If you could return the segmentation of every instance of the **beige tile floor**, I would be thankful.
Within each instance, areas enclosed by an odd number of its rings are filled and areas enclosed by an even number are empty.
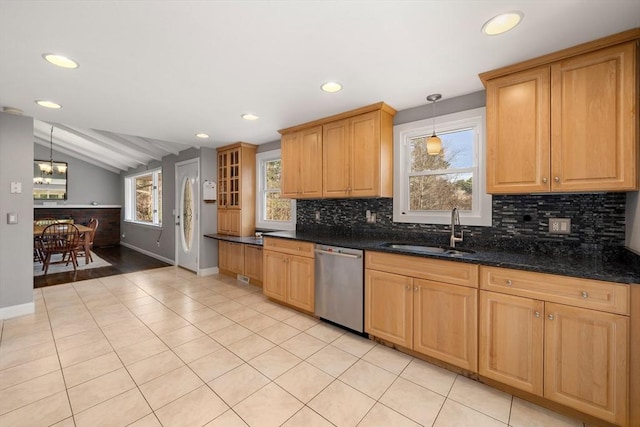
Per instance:
[[[222,276],[199,277],[178,268],[172,267],[35,289],[35,313],[0,322],[0,427],[31,426],[280,426],[501,426],[582,426],[582,422],[565,417],[268,301],[257,288]]]

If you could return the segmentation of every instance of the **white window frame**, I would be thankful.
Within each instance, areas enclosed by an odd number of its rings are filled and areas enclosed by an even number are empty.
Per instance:
[[[266,201],[266,193],[271,191],[266,189],[266,163],[275,160],[281,160],[281,149],[262,152],[256,154],[256,169],[257,173],[256,180],[256,228],[272,230],[296,230],[296,200],[291,198],[291,221],[271,221],[265,219]]]
[[[125,205],[125,222],[161,228],[162,226],[162,218],[160,218],[158,206],[158,200],[159,190],[158,177],[162,172],[162,168],[160,167],[126,176],[124,180],[125,188],[125,195],[124,199]],[[153,211],[153,218],[152,222],[136,220],[135,210],[136,208],[136,196],[135,181],[139,176],[152,175],[153,185],[152,199]]]
[[[466,129],[472,129],[474,133],[472,174],[473,172],[472,211],[459,211],[462,225],[483,226],[492,226],[492,196],[486,193],[485,128],[486,118],[485,107],[474,109],[436,117],[436,133],[441,134]],[[405,223],[440,224],[451,224],[451,211],[409,211],[409,173],[410,163],[409,152],[406,148],[414,138],[431,135],[433,131],[433,118],[421,120],[394,126],[394,182],[393,221]]]

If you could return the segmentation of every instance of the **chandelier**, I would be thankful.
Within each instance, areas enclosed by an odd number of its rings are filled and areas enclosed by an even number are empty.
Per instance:
[[[50,133],[50,157],[49,162],[43,162],[39,163],[39,168],[43,177],[46,175],[53,175],[55,169],[60,174],[65,174],[67,169],[67,164],[57,164],[54,169],[53,150],[53,131],[54,127],[52,125]]]

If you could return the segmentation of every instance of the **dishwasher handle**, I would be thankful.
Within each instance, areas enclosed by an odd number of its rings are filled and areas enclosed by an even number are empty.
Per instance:
[[[315,249],[315,253],[328,255],[337,256],[355,259],[359,259],[363,257],[360,255],[349,254],[337,252]]]

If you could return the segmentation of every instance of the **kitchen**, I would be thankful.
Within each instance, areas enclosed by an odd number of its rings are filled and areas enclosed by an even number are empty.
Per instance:
[[[631,240],[632,234],[626,231],[621,231],[620,219],[629,215],[629,199],[633,200],[633,193],[627,196],[622,193],[599,193],[595,195],[562,198],[562,196],[540,195],[527,197],[509,196],[501,196],[494,200],[501,208],[503,215],[496,218],[494,208],[494,227],[504,234],[504,240],[483,228],[468,225],[463,217],[461,222],[465,240],[457,246],[463,248],[480,248],[484,237],[496,237],[497,241],[515,240],[509,236],[535,235],[539,233],[550,240],[548,246],[540,245],[535,249],[547,249],[552,257],[555,251],[561,252],[576,245],[571,240],[571,235],[564,239],[559,235],[551,236],[544,218],[553,217],[570,217],[574,220],[570,228],[576,227],[579,236],[585,236],[585,240],[578,242],[582,249],[593,249],[597,251],[602,242],[599,237],[603,238],[606,243]],[[367,233],[371,230],[393,234],[394,240],[400,243],[408,239],[399,239],[398,229],[414,237],[416,228],[429,234],[430,231],[437,230],[436,245],[448,244],[449,232],[443,231],[445,227],[411,226],[392,222],[394,211],[393,202],[388,196],[374,199],[355,199],[350,202],[326,201],[313,200],[300,202],[298,214],[303,233],[308,230],[312,233],[324,232],[323,228],[332,228],[338,220],[344,224],[348,220],[363,227],[361,233]],[[599,207],[605,208],[608,222],[597,230],[589,229],[594,224],[602,224],[599,220],[594,222],[587,219],[578,219],[579,214],[572,214],[571,207],[580,212],[584,210],[579,206],[589,206],[588,211],[597,212]],[[437,102],[436,108],[439,116],[445,113],[446,100]],[[376,217],[375,227],[367,222],[367,210]],[[337,210],[343,215],[338,218],[332,216]],[[566,206],[559,213],[556,204]],[[547,206],[547,210],[538,210],[537,206]],[[408,117],[412,112],[402,110],[399,114],[404,112]],[[482,106],[474,105],[456,111]],[[392,240],[385,236],[384,241]],[[532,206],[536,206],[535,215]],[[577,271],[581,268],[573,265]],[[350,231],[353,227],[346,226]],[[525,251],[533,249],[526,247]]]

